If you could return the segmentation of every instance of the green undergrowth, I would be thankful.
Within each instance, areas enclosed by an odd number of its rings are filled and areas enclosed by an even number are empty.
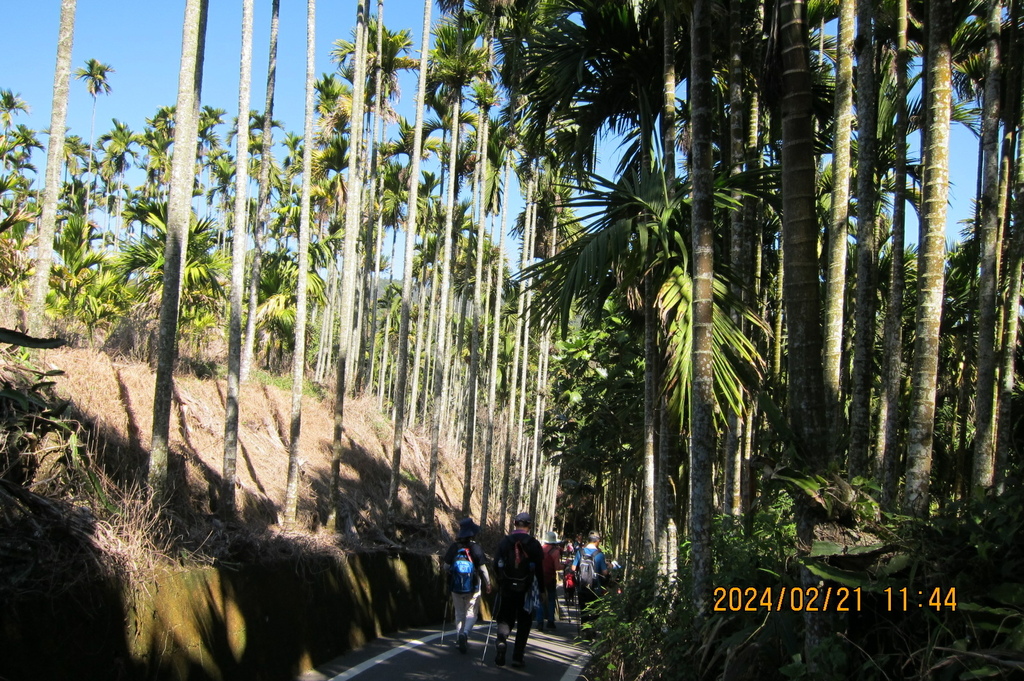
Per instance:
[[[682,552],[683,567],[676,581],[649,569],[634,570],[619,593],[609,594],[601,601],[592,674],[597,681],[619,681],[627,679],[708,680],[863,679],[867,680],[934,679],[939,681],[1024,678],[1024,491],[1014,486],[1002,496],[950,505],[925,522],[897,516],[884,517],[867,529],[845,528],[858,542],[820,539],[807,551],[797,554],[792,507],[785,496],[756,512],[745,524],[732,518],[718,518],[714,531],[716,571],[712,588],[739,589],[742,599],[707,598],[708,612],[699,617],[694,606],[684,545]],[[804,611],[812,585],[821,595],[830,589],[832,607],[810,617],[824,634],[818,647],[805,650],[806,612],[793,611],[788,596],[779,610],[780,594],[803,594]],[[847,612],[835,612],[835,597],[845,588]],[[769,593],[772,607],[760,598]],[[821,608],[823,594],[814,602]]]

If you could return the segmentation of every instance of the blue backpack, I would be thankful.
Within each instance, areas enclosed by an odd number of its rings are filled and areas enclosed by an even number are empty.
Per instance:
[[[473,593],[475,591],[474,586],[475,566],[471,558],[469,548],[464,547],[459,549],[450,568],[450,590],[452,593],[463,594]]]

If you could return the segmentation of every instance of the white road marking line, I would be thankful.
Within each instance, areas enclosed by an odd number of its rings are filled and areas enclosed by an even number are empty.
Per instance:
[[[585,652],[576,658],[560,679],[560,681],[575,681],[583,672],[589,660],[590,656],[590,652]]]
[[[416,640],[410,641],[399,647],[390,650],[366,661],[336,676],[332,677],[329,681],[345,681],[352,678],[376,665],[389,659],[403,652],[441,637],[443,632],[429,635]]]

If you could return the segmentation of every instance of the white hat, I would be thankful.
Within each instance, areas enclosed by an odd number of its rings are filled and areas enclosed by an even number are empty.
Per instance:
[[[554,531],[547,531],[544,536],[543,544],[555,544],[559,543],[557,535]]]

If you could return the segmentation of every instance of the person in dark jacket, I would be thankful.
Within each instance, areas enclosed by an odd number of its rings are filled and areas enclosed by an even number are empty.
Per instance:
[[[543,595],[543,556],[540,543],[530,533],[533,522],[529,513],[523,512],[514,517],[514,531],[503,538],[499,544],[495,554],[494,565],[499,587],[496,619],[498,623],[495,665],[504,666],[506,659],[507,639],[514,627],[516,634],[512,656],[512,666],[523,667],[525,650],[532,624],[533,613]]]
[[[474,567],[474,574],[468,592],[462,593],[451,591],[459,652],[466,653],[468,645],[468,638],[478,617],[481,586],[490,594],[492,587],[486,564],[487,560],[482,547],[473,540],[480,528],[469,518],[464,518],[460,523],[460,528],[456,540],[449,547],[444,557],[444,562],[451,570],[458,554],[464,549],[467,550]]]

